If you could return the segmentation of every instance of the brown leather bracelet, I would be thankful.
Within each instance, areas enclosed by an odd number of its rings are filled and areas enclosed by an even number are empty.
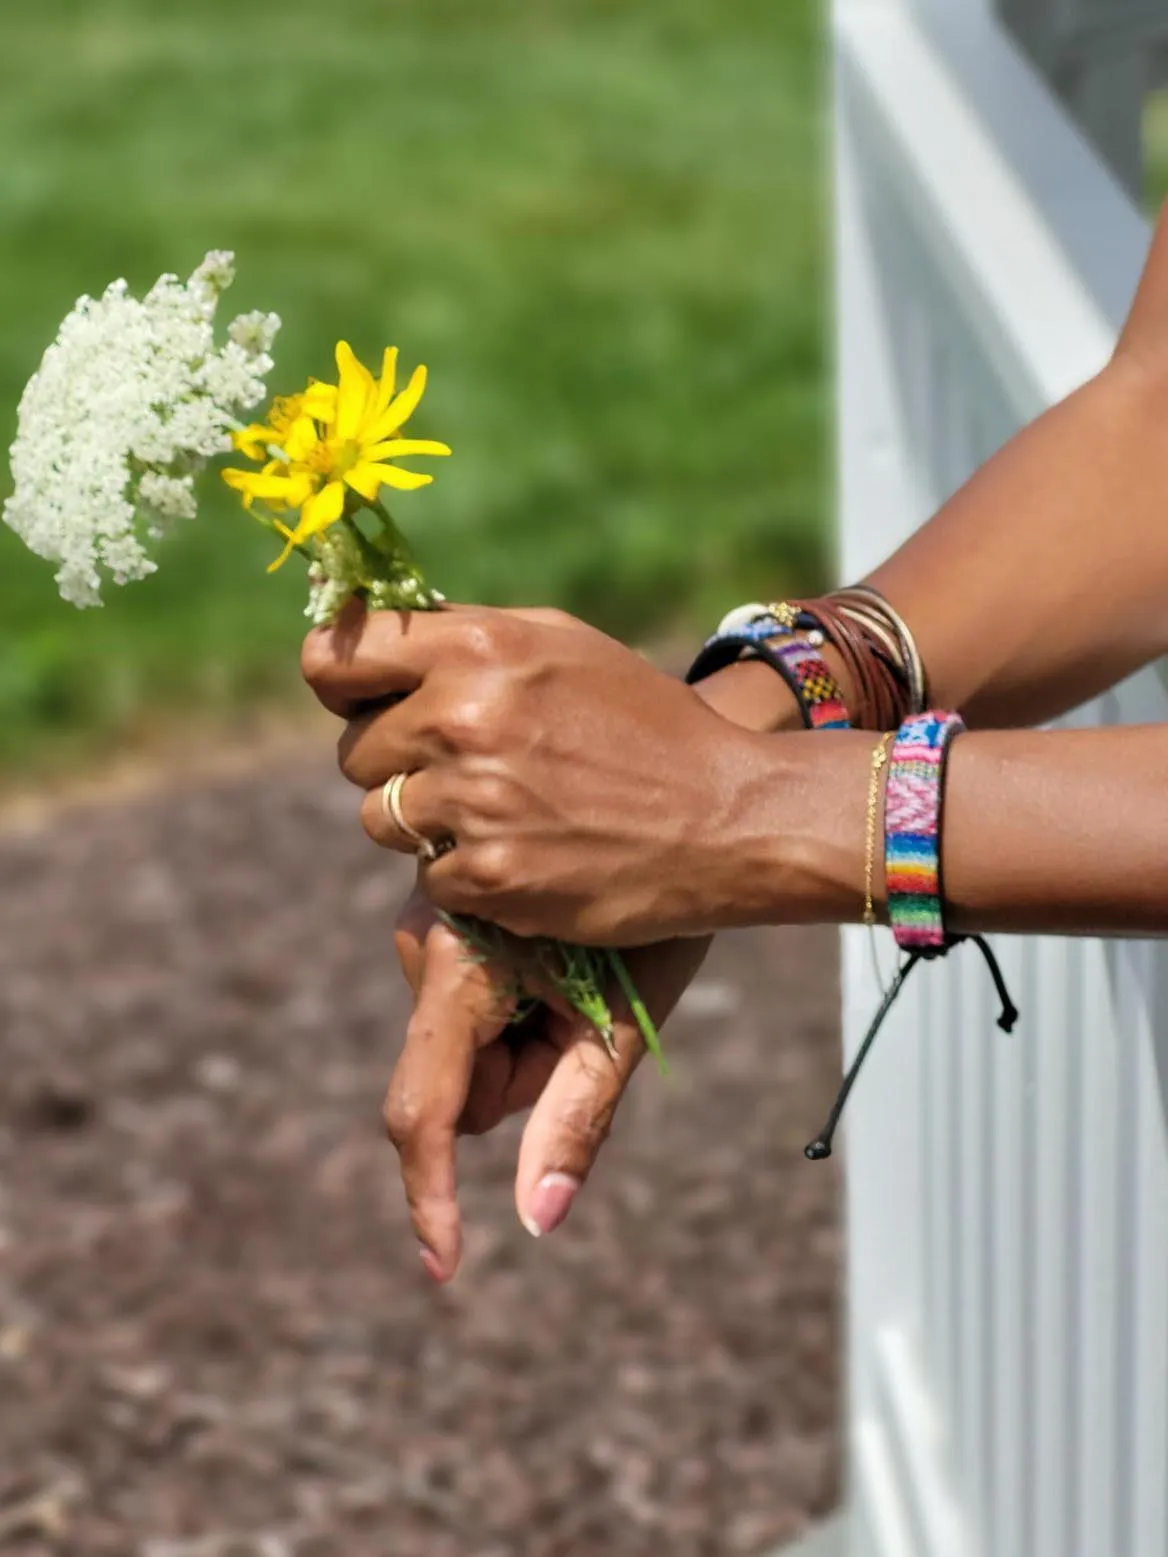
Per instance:
[[[872,730],[896,729],[911,710],[912,692],[908,676],[889,650],[889,640],[866,619],[866,613],[846,611],[842,603],[834,595],[796,603],[820,622],[825,635],[840,655],[852,690],[849,711],[854,727]]]
[[[898,612],[880,591],[865,583],[834,590],[831,595],[845,615],[859,621],[869,635],[874,636],[883,646],[885,659],[902,683],[906,683],[910,702],[909,715],[925,712],[930,700],[925,668],[911,630]]]

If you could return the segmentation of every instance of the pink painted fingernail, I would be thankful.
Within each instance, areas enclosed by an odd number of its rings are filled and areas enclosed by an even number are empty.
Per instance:
[[[419,1254],[424,1268],[429,1276],[437,1283],[442,1283],[445,1279],[441,1265],[435,1253],[426,1246],[422,1245],[419,1248]]]
[[[523,1226],[534,1237],[539,1237],[555,1230],[566,1218],[580,1186],[580,1180],[566,1173],[554,1172],[544,1176],[537,1186],[532,1199],[530,1211],[522,1217]]]

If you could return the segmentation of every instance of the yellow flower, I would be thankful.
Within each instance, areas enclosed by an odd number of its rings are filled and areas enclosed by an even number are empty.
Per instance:
[[[259,473],[232,468],[225,469],[222,473],[225,483],[241,493],[245,508],[250,508],[256,499],[280,510],[300,508],[313,494],[315,486],[311,473],[303,471],[293,472],[289,464],[281,460],[272,460]]]
[[[249,428],[237,436],[237,447],[257,459],[270,444],[280,448],[283,458],[270,461],[261,472],[224,471],[224,479],[244,496],[245,505],[259,498],[279,508],[300,508],[300,518],[295,528],[279,527],[288,540],[284,552],[271,567],[280,567],[294,547],[335,523],[344,513],[346,488],[372,504],[383,485],[410,491],[430,483],[432,476],[403,469],[389,461],[407,455],[447,456],[451,449],[441,442],[394,437],[417,408],[426,387],[426,368],[419,365],[402,391],[396,392],[396,347],[385,350],[381,379],[375,379],[343,341],[336,348],[338,386],[311,385],[303,397],[291,397],[275,406],[268,426]],[[276,439],[261,435],[276,431]]]
[[[311,381],[302,394],[274,398],[266,424],[253,423],[233,434],[234,447],[251,460],[264,460],[272,446],[282,447],[290,428],[303,414],[328,420],[335,414],[336,390],[334,386]]]

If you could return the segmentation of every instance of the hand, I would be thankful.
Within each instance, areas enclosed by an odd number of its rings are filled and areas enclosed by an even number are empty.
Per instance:
[[[618,1103],[645,1049],[635,1023],[624,1006],[614,1008],[616,1060],[606,1053],[589,1024],[572,1012],[542,1005],[523,1023],[512,1027],[513,998],[503,975],[468,957],[458,937],[439,919],[419,888],[401,911],[395,945],[417,1002],[385,1101],[386,1128],[400,1155],[402,1176],[425,1267],[436,1282],[450,1280],[459,1264],[461,1233],[456,1191],[456,1136],[485,1133],[513,1113],[532,1108],[521,1142],[515,1187],[516,1206],[522,1222],[535,1237],[553,1230],[565,1218],[605,1139]],[[630,970],[655,1022],[662,1023],[702,964],[709,942],[687,939],[644,948],[629,955]]]
[[[342,771],[367,793],[361,816],[369,835],[384,846],[413,852],[417,846],[396,826],[383,805],[383,785],[395,773],[409,773],[400,797],[409,826],[428,838],[453,840],[451,851],[425,867],[426,892],[440,908],[490,921],[521,935],[542,935],[591,944],[635,945],[745,922],[758,910],[749,888],[759,878],[758,829],[743,826],[746,791],[770,788],[774,775],[770,743],[714,714],[696,693],[613,640],[561,613],[458,608],[430,614],[358,613],[307,638],[304,672],[323,704],[349,721],[340,745]]]

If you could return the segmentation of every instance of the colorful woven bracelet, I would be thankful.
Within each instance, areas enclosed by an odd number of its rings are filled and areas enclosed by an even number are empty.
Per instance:
[[[792,638],[778,643],[772,642],[756,647],[755,652],[769,659],[770,654],[776,656],[786,667],[807,728],[817,730],[850,728],[850,721],[841,690],[817,647],[806,640]]]
[[[898,945],[909,950],[937,952],[946,947],[940,849],[945,767],[950,742],[966,726],[957,714],[933,711],[909,718],[900,727],[890,753],[885,799],[885,868],[888,917]]]
[[[822,632],[813,624],[808,638],[794,638],[792,626],[763,607],[744,607],[730,614],[700,652],[685,679],[690,685],[746,656],[763,659],[781,676],[796,698],[806,729],[849,729],[851,724],[841,690],[818,648],[824,640]],[[812,616],[797,623],[800,628],[816,622]]]

